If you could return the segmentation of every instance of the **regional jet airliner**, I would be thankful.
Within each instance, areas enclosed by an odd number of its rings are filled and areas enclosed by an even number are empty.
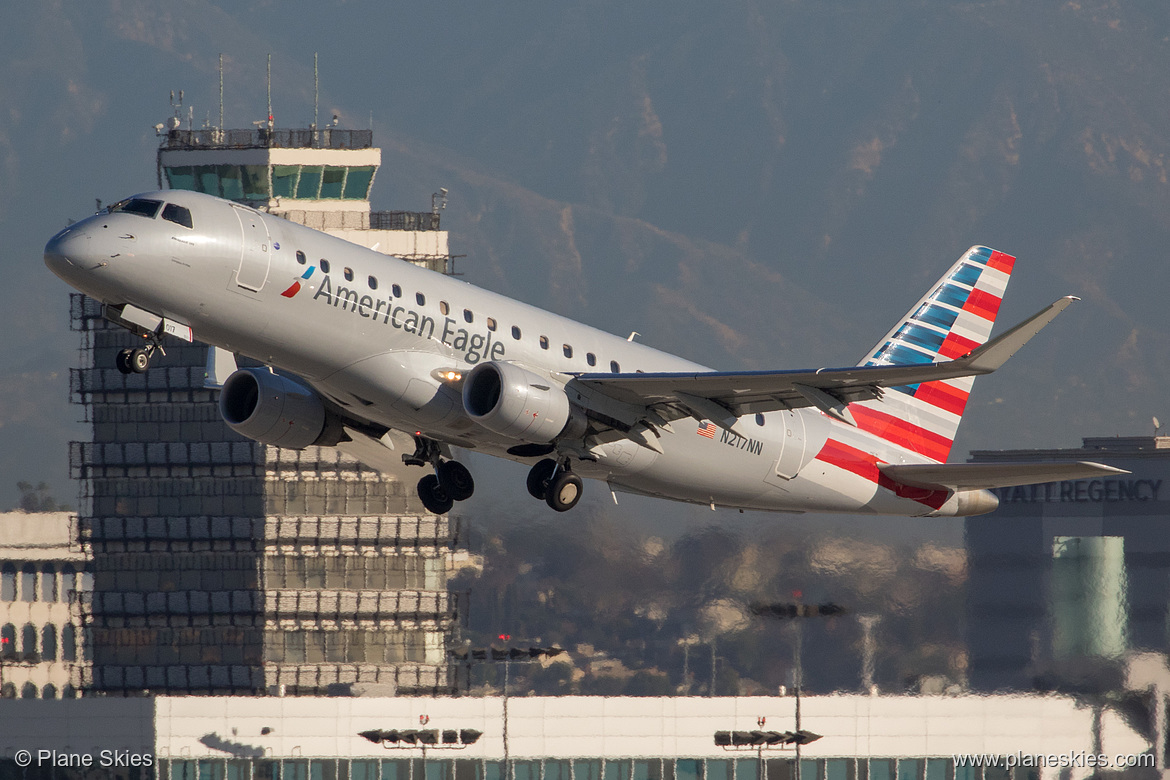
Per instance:
[[[278,447],[338,446],[376,468],[396,457],[427,470],[417,487],[426,509],[441,514],[472,495],[475,481],[450,448],[466,448],[529,464],[526,491],[556,511],[570,510],[582,495],[582,477],[604,481],[611,490],[739,509],[951,516],[988,512],[998,504],[989,488],[1092,476],[1119,470],[1095,463],[947,464],[975,376],[995,370],[1075,299],[1064,297],[992,340],[989,336],[1016,259],[980,245],[968,250],[854,366],[810,370],[718,371],[239,204],[188,191],[161,191],[135,195],[63,230],[48,242],[43,258],[53,273],[101,303],[106,317],[141,337],[143,346],[118,353],[115,366],[124,373],[145,372],[168,338],[209,344],[209,377],[223,376],[218,407],[227,424],[243,436]],[[414,452],[393,453],[392,430],[412,436]],[[240,355],[263,365],[236,369]]]

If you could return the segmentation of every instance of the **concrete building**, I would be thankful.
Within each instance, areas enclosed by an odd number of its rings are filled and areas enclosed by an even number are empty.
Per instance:
[[[77,536],[76,516],[68,512],[0,512],[0,698],[71,698],[77,694],[73,682],[75,666],[84,665],[78,604],[91,584]]]
[[[965,528],[969,570],[967,622],[971,688],[983,691],[1108,686],[1120,680],[1118,661],[1134,651],[1166,652],[1170,634],[1170,437],[1085,438],[1081,448],[1048,450],[975,451],[972,462],[1010,462],[1014,460],[1092,460],[1133,472],[1102,479],[1075,480],[997,490],[1001,506],[991,514],[967,518]]]
[[[0,777],[45,777],[45,766],[122,761],[119,777],[341,780],[786,780],[795,777],[794,746],[719,745],[718,733],[792,731],[796,705],[792,697],[695,698],[547,697],[499,698],[163,698],[85,699],[68,702],[0,701]],[[1062,696],[929,696],[899,697],[836,695],[802,699],[802,729],[823,736],[802,747],[801,780],[1006,780],[1010,778],[1086,778],[1098,774],[1097,755],[1131,778],[1134,766],[1153,767],[1147,744],[1115,713],[1087,707]],[[965,757],[1012,757],[1018,768],[964,766]],[[382,731],[396,738],[376,744],[361,733]],[[58,769],[56,778],[81,777]]]
[[[244,439],[221,422],[216,392],[205,387],[206,347],[170,338],[145,374],[122,373],[114,357],[139,339],[106,321],[99,303],[74,295],[71,320],[81,339],[80,366],[71,373],[71,395],[92,427],[92,439],[71,445],[72,476],[81,482],[79,537],[95,577],[92,599],[81,602],[80,618],[92,645],[93,665],[81,668],[72,684],[90,693],[129,695],[156,693],[311,695],[329,693],[353,695],[432,694],[451,690],[445,651],[457,609],[445,585],[459,521],[427,514],[414,491],[415,476],[377,472],[332,448],[280,449]],[[368,196],[381,159],[368,131],[219,130],[183,131],[176,128],[164,135],[158,158],[160,182],[214,194],[296,220],[433,269],[446,271],[451,260],[437,212],[371,212]]]

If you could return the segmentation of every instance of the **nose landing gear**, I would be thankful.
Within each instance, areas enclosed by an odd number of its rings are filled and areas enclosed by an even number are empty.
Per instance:
[[[116,367],[122,374],[145,373],[149,368],[152,355],[155,349],[155,345],[149,345],[145,348],[129,348],[119,351],[115,360]]]
[[[407,465],[432,466],[435,472],[420,479],[417,488],[418,494],[425,508],[435,514],[444,514],[452,509],[454,502],[468,500],[474,494],[474,481],[468,469],[462,464],[453,460],[444,460],[442,456],[442,445],[435,441],[415,435],[416,450],[412,455],[403,455],[403,460]]]
[[[529,493],[536,499],[545,501],[549,507],[559,512],[567,511],[577,504],[583,492],[582,479],[571,471],[567,459],[560,463],[552,459],[543,459],[533,466],[528,475],[526,484]]]

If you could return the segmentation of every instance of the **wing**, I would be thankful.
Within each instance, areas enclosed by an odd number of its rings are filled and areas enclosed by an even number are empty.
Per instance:
[[[706,419],[728,430],[745,414],[813,406],[834,417],[855,425],[847,406],[852,402],[880,398],[885,388],[991,373],[1004,364],[1012,355],[1076,299],[1072,296],[1060,299],[1002,335],[953,360],[917,365],[880,365],[786,371],[610,374],[579,374],[569,385],[581,391],[595,391],[629,408],[643,407],[653,412],[646,421],[653,425],[656,417],[665,422],[687,416]]]
[[[1132,473],[1125,470],[1102,464],[1083,462],[975,463],[955,464],[916,464],[904,465],[878,464],[879,471],[902,484],[934,490],[966,490],[1016,486],[1066,480],[1100,477]]]

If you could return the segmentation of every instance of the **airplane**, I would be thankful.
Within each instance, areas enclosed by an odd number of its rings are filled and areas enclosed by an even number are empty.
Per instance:
[[[980,245],[967,250],[855,366],[806,370],[718,371],[314,230],[243,205],[190,191],[166,190],[133,195],[56,233],[46,244],[43,261],[59,278],[103,304],[104,317],[142,337],[142,347],[122,350],[114,361],[122,373],[144,373],[167,337],[208,344],[208,385],[220,388],[219,409],[228,426],[245,437],[278,447],[336,446],[378,469],[395,461],[393,432],[413,437],[414,451],[397,457],[430,470],[417,485],[425,509],[441,515],[474,493],[473,475],[452,454],[454,446],[530,464],[526,485],[530,495],[562,513],[578,504],[583,477],[604,481],[615,496],[620,491],[718,507],[785,512],[828,512],[940,517],[989,513],[999,504],[992,488],[1127,472],[1097,463],[946,463],[976,376],[994,371],[1076,299],[1064,297],[992,340],[990,334],[1016,258]],[[238,368],[237,356],[261,365]]]

